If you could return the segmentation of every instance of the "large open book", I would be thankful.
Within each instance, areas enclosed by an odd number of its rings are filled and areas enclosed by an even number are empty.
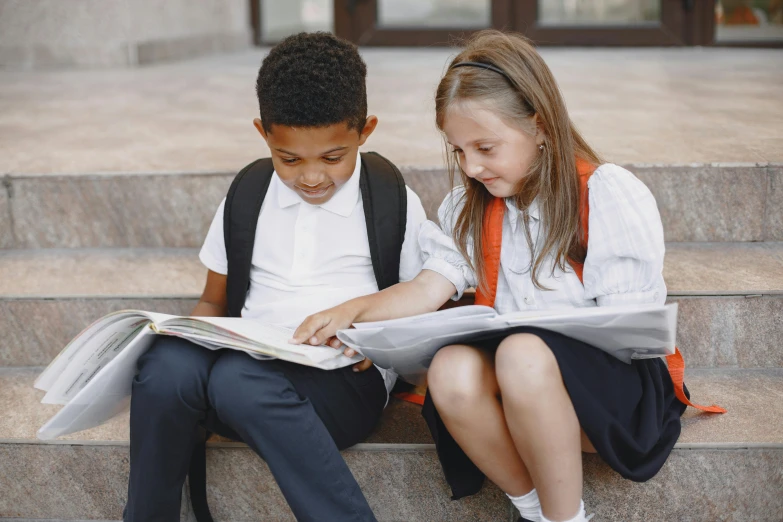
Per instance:
[[[47,392],[42,401],[46,404],[61,404],[66,405],[39,430],[38,438],[48,439],[100,425],[127,408],[137,360],[149,347],[157,334],[180,336],[209,349],[229,348],[243,351],[258,359],[277,358],[324,369],[334,369],[362,361],[362,356],[347,357],[337,350],[325,346],[295,345],[289,343],[293,333],[290,329],[267,325],[248,319],[217,317],[184,317],[134,310],[127,310],[110,314],[93,323],[70,342],[36,380],[35,387]]]
[[[419,385],[424,384],[427,370],[436,352],[444,346],[456,343],[468,343],[501,333],[519,326],[530,326],[561,333],[601,349],[627,363],[635,359],[661,357],[674,353],[677,321],[677,303],[665,305],[650,305],[627,307],[600,307],[518,312],[500,315],[492,308],[484,306],[466,306],[395,320],[354,324],[354,329],[340,330],[337,336],[343,343],[357,350],[382,368],[391,369],[407,381]]]

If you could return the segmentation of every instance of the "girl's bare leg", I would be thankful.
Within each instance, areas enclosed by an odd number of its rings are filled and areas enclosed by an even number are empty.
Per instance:
[[[502,490],[512,496],[521,496],[533,490],[533,482],[509,432],[499,397],[500,390],[495,375],[495,365],[492,354],[466,345],[453,345],[441,349],[436,355],[428,372],[428,382],[430,394],[444,423],[455,440],[471,460]]]
[[[514,334],[502,341],[495,355],[495,373],[501,395],[505,421],[512,436],[517,450],[521,456],[536,486],[544,516],[550,520],[560,521],[572,519],[579,512],[582,493],[582,432],[572,404],[564,385],[557,361],[548,346],[538,337],[532,334]]]

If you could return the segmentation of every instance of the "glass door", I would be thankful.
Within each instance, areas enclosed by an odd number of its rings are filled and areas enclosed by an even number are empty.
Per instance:
[[[715,0],[715,44],[731,46],[767,47],[783,47],[783,0]]]
[[[514,3],[514,29],[525,34],[539,45],[594,45],[651,46],[690,45],[704,43],[692,41],[700,36],[693,29],[693,24],[698,18],[698,9],[705,0],[519,0]]]
[[[482,28],[510,29],[523,33],[539,45],[612,46],[638,46],[725,45],[783,47],[783,0],[294,0],[310,7],[310,11],[316,12],[314,5],[333,1],[335,33],[360,45],[422,46],[447,45]]]
[[[335,33],[360,45],[401,46],[417,46],[448,45],[456,38],[463,37],[483,28],[510,28],[512,0],[335,0]]]

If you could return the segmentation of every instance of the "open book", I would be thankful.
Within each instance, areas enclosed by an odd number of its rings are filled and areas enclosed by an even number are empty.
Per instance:
[[[362,356],[347,357],[337,350],[324,346],[294,345],[289,343],[293,330],[264,324],[248,319],[217,317],[184,317],[127,309],[107,315],[92,324],[70,342],[36,380],[35,387],[47,392],[41,403],[66,405],[39,430],[38,438],[48,439],[100,425],[127,408],[138,358],[149,348],[156,334],[180,336],[209,349],[227,348],[243,351],[258,359],[277,358],[324,369],[335,369],[362,361]]]
[[[408,382],[420,385],[425,383],[426,372],[436,352],[444,346],[456,343],[468,343],[499,334],[519,326],[531,326],[560,333],[599,348],[627,363],[635,359],[661,357],[674,353],[677,321],[677,303],[665,305],[648,305],[628,307],[600,307],[518,312],[500,315],[492,308],[484,306],[464,306],[402,319],[354,324],[354,329],[340,330],[337,336],[345,344],[358,351],[382,368],[391,369]]]

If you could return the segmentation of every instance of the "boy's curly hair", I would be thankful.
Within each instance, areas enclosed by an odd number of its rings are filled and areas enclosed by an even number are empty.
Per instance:
[[[269,132],[273,124],[297,127],[321,127],[343,122],[347,123],[349,128],[361,131],[367,119],[366,65],[354,44],[325,32],[307,33],[303,32],[286,38],[272,49],[263,61],[258,74],[256,88],[259,104],[260,116],[265,130]]]

